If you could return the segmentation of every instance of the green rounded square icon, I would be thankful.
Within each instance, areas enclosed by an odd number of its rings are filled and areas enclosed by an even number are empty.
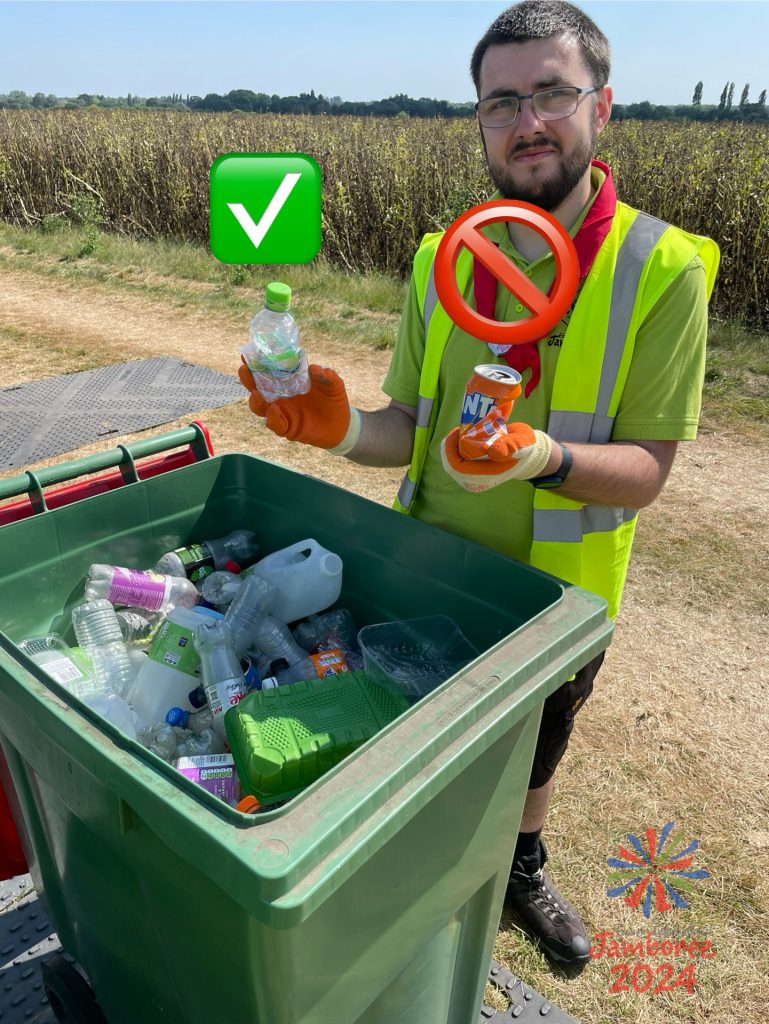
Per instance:
[[[213,255],[221,262],[229,264],[304,264],[317,257],[321,246],[321,170],[311,157],[301,154],[274,154],[232,153],[220,156],[212,165],[210,172],[210,244]]]

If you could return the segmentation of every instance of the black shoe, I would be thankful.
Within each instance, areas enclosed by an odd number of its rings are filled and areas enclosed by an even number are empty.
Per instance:
[[[576,910],[560,893],[544,870],[547,854],[540,840],[541,856],[536,858],[527,857],[514,863],[507,887],[505,906],[517,915],[534,938],[538,939],[543,951],[553,960],[562,965],[583,965],[589,961],[590,941],[583,923]],[[528,862],[533,860],[540,860],[538,869],[530,870],[534,865]]]

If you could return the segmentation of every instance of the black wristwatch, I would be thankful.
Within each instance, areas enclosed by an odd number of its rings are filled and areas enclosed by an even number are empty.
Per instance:
[[[561,448],[562,458],[561,464],[556,472],[551,474],[531,479],[530,482],[535,488],[542,489],[554,489],[562,486],[566,479],[571,469],[573,461],[573,457],[571,451],[563,444],[559,442],[555,442]]]

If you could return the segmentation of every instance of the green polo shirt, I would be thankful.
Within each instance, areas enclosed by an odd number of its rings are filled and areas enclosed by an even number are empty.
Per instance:
[[[706,275],[701,259],[696,256],[659,299],[637,331],[634,353],[613,429],[612,440],[688,440],[696,438],[704,376],[707,329]],[[412,512],[418,518],[528,563],[532,537],[532,510],[534,490],[526,481],[509,481],[480,494],[466,492],[444,472],[440,455],[440,442],[459,422],[465,386],[478,363],[506,363],[492,353],[487,344],[454,327],[444,352],[438,383],[438,416]],[[382,389],[390,398],[416,407],[424,346],[424,330],[413,277],[401,317],[395,349]],[[557,361],[571,311],[539,345],[542,378],[529,397],[518,399],[511,419],[528,423],[535,429],[546,430]],[[512,245],[504,222],[485,228],[485,232],[546,294],[555,276],[554,259],[550,251],[530,264]],[[495,312],[497,320],[512,322],[530,314],[509,291],[498,287]],[[573,238],[584,219],[594,197],[594,193],[569,231]],[[464,299],[474,308],[472,279],[465,290]],[[593,167],[592,184],[597,188],[604,174]],[[524,387],[532,371],[526,370],[523,377]]]

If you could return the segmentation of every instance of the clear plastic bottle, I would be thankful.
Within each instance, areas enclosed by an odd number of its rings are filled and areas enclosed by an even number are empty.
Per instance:
[[[278,669],[272,673],[276,683],[281,686],[301,681],[343,674],[349,670],[344,654],[341,650],[337,649],[312,655],[307,655],[300,661],[296,662],[292,665],[286,665],[285,659],[279,659],[277,664],[272,666]]]
[[[226,611],[225,620],[232,633],[232,641],[236,652],[240,658],[255,642],[256,631],[260,622],[267,612],[275,593],[273,584],[259,576],[249,575],[246,579]]]
[[[91,658],[95,683],[94,689],[114,693],[123,698],[134,679],[135,673],[126,649],[113,605],[106,598],[88,601],[73,608],[72,613],[72,623],[79,645]]]
[[[169,725],[163,721],[144,728],[140,728],[138,732],[138,739],[143,745],[169,763],[176,758],[178,744],[189,738],[186,731]]]
[[[246,580],[243,576],[227,571],[216,571],[203,580],[201,591],[203,599],[220,610],[230,605]]]
[[[272,662],[279,659],[284,659],[290,667],[308,657],[308,652],[297,643],[287,625],[271,615],[266,614],[258,621],[253,637],[254,646]]]
[[[225,736],[223,716],[246,695],[248,689],[239,658],[233,646],[231,631],[224,620],[205,620],[194,631],[194,644],[200,659],[202,680],[212,717],[214,729],[221,738]]]
[[[350,670],[355,670],[363,667],[363,660],[357,638],[357,628],[350,612],[345,609],[335,609],[319,615],[312,615],[294,627],[293,634],[298,643],[314,654],[319,651],[329,651],[337,648],[342,650]]]
[[[213,727],[213,716],[210,708],[206,706],[196,711],[191,711],[176,707],[169,709],[164,718],[167,724],[189,730],[198,735],[205,730]]]
[[[168,611],[178,606],[191,607],[198,603],[199,596],[194,584],[185,578],[171,576],[103,564],[95,564],[90,567],[85,590],[86,600],[105,598],[114,605],[131,606],[152,611]]]
[[[222,739],[212,728],[204,729],[199,735],[192,735],[177,746],[176,753],[176,759],[195,756],[224,753],[224,743]]]
[[[273,282],[266,287],[265,307],[254,316],[249,325],[249,341],[241,350],[258,390],[267,402],[306,393],[310,385],[307,356],[299,343],[299,328],[290,312],[291,290],[289,286],[279,282]]]
[[[252,563],[258,551],[256,535],[251,531],[242,529],[233,531],[227,536],[178,548],[163,555],[154,566],[154,572],[187,578],[193,582],[198,582],[215,571],[223,569],[229,563],[233,563],[240,569]]]

